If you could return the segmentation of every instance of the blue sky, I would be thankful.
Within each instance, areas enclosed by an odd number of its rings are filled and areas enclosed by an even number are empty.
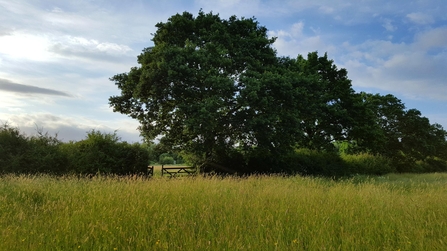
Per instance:
[[[144,48],[153,45],[151,39],[157,22],[165,22],[170,16],[187,11],[195,15],[200,11],[218,13],[225,19],[232,15],[240,17],[254,17],[269,30],[269,36],[278,37],[274,45],[279,55],[293,57],[317,50],[321,55],[326,52],[339,68],[347,68],[354,90],[385,94],[391,93],[401,99],[408,109],[416,108],[433,123],[439,123],[447,130],[447,14],[447,2],[443,0],[365,0],[361,1],[323,0],[304,1],[298,0],[223,0],[167,1],[139,0],[131,1],[109,0],[105,1],[79,0],[68,1],[46,0],[0,0],[0,122],[16,126],[29,135],[36,133],[37,127],[65,141],[83,139],[91,129],[117,133],[122,139],[131,142],[140,141],[137,122],[121,114],[114,113],[108,104],[108,98],[120,92],[109,78],[116,74],[126,72],[132,67],[137,65],[136,58]]]

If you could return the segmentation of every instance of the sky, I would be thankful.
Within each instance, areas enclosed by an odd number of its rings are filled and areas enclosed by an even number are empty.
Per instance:
[[[120,113],[114,113],[107,102],[110,96],[119,95],[120,91],[109,78],[117,74],[123,73],[138,65],[136,59],[143,49],[153,45],[151,34],[156,32],[155,23],[166,22],[170,16],[187,11],[196,16],[201,8],[206,13],[213,12],[225,20],[234,15],[248,18],[255,17],[259,24],[266,27],[270,37],[278,37],[274,45],[279,56],[295,57],[317,51],[322,55],[327,52],[338,68],[345,68],[356,92],[364,91],[370,93],[391,94],[402,100],[407,109],[417,109],[433,123],[439,123],[447,130],[447,14],[447,2],[442,0],[236,0],[85,0],[0,0],[0,123],[16,127],[29,136],[39,131],[58,136],[62,141],[81,140],[86,137],[88,131],[97,130],[108,133],[116,132],[123,141],[140,142],[138,122]]]

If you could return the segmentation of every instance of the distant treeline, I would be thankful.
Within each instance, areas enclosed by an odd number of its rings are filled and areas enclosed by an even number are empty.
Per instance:
[[[86,138],[80,141],[62,142],[55,136],[40,132],[32,136],[27,136],[18,129],[4,124],[0,130],[0,173],[34,174],[41,173],[47,173],[56,175],[71,174],[116,174],[120,175],[135,174],[145,174],[150,163],[171,164],[180,163],[194,164],[194,157],[174,151],[165,145],[162,139],[158,144],[135,143],[131,144],[121,141],[116,133],[105,133],[94,130],[88,132]],[[389,157],[367,153],[347,153],[345,146],[341,144],[337,146],[338,152],[320,151],[305,149],[298,149],[292,153],[288,153],[279,158],[273,158],[268,154],[257,154],[247,160],[237,151],[218,161],[222,165],[243,174],[252,173],[280,173],[336,177],[360,174],[380,175],[393,172],[440,172],[447,171],[447,163],[445,159],[437,157],[428,157],[423,160],[410,161],[410,159]]]

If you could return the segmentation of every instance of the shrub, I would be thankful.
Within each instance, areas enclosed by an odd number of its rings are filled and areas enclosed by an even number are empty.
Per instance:
[[[346,164],[348,168],[350,174],[380,175],[383,175],[388,173],[395,172],[395,170],[390,159],[379,155],[375,155],[367,153],[360,153],[358,154],[342,154],[341,157]]]
[[[116,144],[117,149],[116,162],[112,169],[112,173],[119,174],[138,174],[147,172],[147,168],[149,164],[150,155],[146,148],[139,143],[129,144],[126,142],[120,142]]]
[[[37,173],[62,174],[68,171],[67,161],[68,163],[68,156],[59,148],[63,143],[57,139],[57,136],[51,136],[47,133],[43,134],[40,131],[36,136],[28,137],[29,150],[28,155],[26,158],[28,163],[27,166],[28,171],[26,172]]]
[[[258,173],[262,174],[267,173],[285,173],[289,172],[288,163],[284,160],[286,155],[277,155],[282,157],[275,158],[270,152],[261,150],[253,150],[247,158],[247,164],[246,171],[249,173]]]
[[[58,148],[62,143],[57,138],[57,136],[51,136],[39,130],[37,135],[29,137],[19,131],[19,129],[11,127],[4,123],[0,130],[0,172],[5,173],[48,173],[57,174],[66,172],[68,157]]]
[[[170,156],[161,156],[159,160],[160,164],[165,165],[170,164],[174,164],[174,158]]]
[[[444,160],[436,157],[429,157],[428,159],[427,157],[424,161],[420,161],[416,162],[417,165],[421,167],[421,169],[425,172],[446,172],[447,170],[447,161]]]
[[[17,128],[11,128],[8,124],[4,124],[0,129],[0,171],[3,173],[18,172],[22,172],[25,167],[27,163],[26,156],[29,149],[29,145],[26,136],[20,132]]]
[[[76,173],[93,174],[97,173],[118,174],[128,174],[143,173],[147,171],[147,167],[149,164],[149,153],[144,147],[137,143],[133,144],[129,144],[126,142],[120,142],[119,137],[115,134],[103,133],[93,130],[87,133],[87,138],[78,142],[69,142],[64,148],[69,156],[72,170]]]
[[[337,153],[329,152],[325,152],[307,149],[297,149],[294,154],[290,156],[290,160],[294,163],[293,171],[302,175],[324,176],[331,177],[337,177],[349,175],[349,171],[343,160],[341,158]]]

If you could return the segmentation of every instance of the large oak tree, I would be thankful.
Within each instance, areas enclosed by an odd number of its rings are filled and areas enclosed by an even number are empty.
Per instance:
[[[166,23],[157,23],[157,31],[153,36],[154,47],[146,48],[138,58],[138,63],[142,66],[132,68],[130,72],[116,75],[111,78],[121,90],[121,95],[109,98],[114,111],[126,114],[140,122],[140,129],[145,138],[152,139],[160,135],[173,145],[197,154],[206,153],[207,159],[217,152],[221,152],[237,145],[255,141],[257,133],[255,128],[247,129],[252,118],[250,103],[246,99],[248,90],[257,89],[260,77],[251,77],[265,74],[266,69],[275,64],[276,54],[271,45],[275,39],[267,37],[267,29],[259,25],[255,19],[239,19],[233,16],[226,21],[211,13],[206,14],[200,11],[197,17],[186,12],[172,16]]]

